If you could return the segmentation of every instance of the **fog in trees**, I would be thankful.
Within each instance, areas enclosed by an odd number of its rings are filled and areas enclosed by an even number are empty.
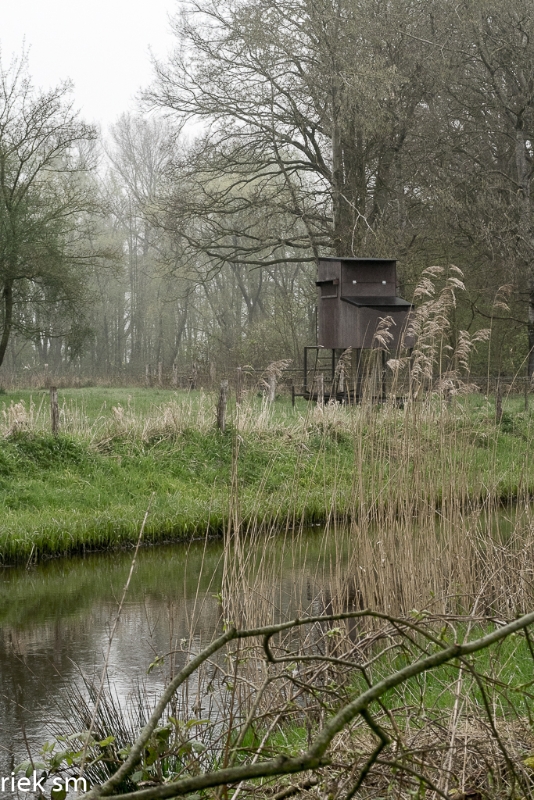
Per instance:
[[[47,357],[51,337],[62,337],[65,354],[72,356],[79,352],[85,333],[83,310],[86,294],[86,282],[93,266],[94,248],[94,221],[99,212],[95,188],[89,179],[95,130],[78,119],[72,107],[69,84],[63,84],[48,91],[36,91],[28,74],[26,58],[22,57],[7,68],[0,66],[0,278],[1,296],[0,365],[4,362],[9,344],[16,350],[17,341],[31,340],[34,357]]]
[[[76,205],[75,187],[82,186],[73,151],[83,154],[94,134],[73,120],[62,157],[70,159],[67,173],[47,169],[46,189],[56,199],[60,184],[76,211],[47,228],[47,257],[25,242],[25,270],[16,301],[10,301],[10,271],[3,267],[3,331],[10,331],[2,370],[37,370],[55,354],[54,369],[87,377],[144,379],[147,367],[166,376],[224,373],[240,365],[259,367],[283,357],[300,365],[303,345],[315,343],[315,260],[319,254],[398,257],[402,293],[408,297],[423,269],[433,264],[455,264],[464,272],[467,291],[457,308],[450,346],[460,330],[492,325],[491,371],[504,373],[534,372],[534,242],[531,199],[534,83],[532,14],[527,0],[513,0],[504,7],[492,0],[455,3],[412,0],[338,0],[331,2],[248,0],[224,3],[200,0],[184,4],[172,23],[177,47],[169,59],[154,64],[154,80],[137,115],[121,116],[103,143],[98,168],[84,178],[92,203],[98,186],[98,208]],[[59,251],[63,260],[61,289],[52,280]],[[6,73],[2,100],[4,120],[9,108]],[[477,368],[484,373],[488,352],[481,346]],[[51,99],[64,110],[64,87]],[[76,311],[68,328],[62,304]],[[28,197],[36,208],[44,204],[36,192]],[[28,265],[39,261],[36,281]],[[98,258],[85,258],[92,247]],[[82,298],[79,285],[91,296]]]

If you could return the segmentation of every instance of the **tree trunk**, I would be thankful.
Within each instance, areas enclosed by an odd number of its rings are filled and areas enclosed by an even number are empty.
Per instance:
[[[528,360],[528,377],[531,378],[534,374],[534,277],[531,273],[529,281],[529,295],[528,318],[527,326],[528,334],[528,345],[529,349]]]
[[[338,105],[338,93],[333,86],[332,93],[332,189],[334,246],[336,255],[341,256],[346,255],[346,228],[344,216],[343,179],[344,175],[343,164],[343,152],[339,119],[340,111]]]
[[[12,328],[13,320],[13,281],[5,281],[3,293],[4,315],[3,327],[0,342],[0,367],[3,363],[9,340]]]
[[[534,372],[534,244],[534,235],[532,230],[531,213],[529,167],[526,149],[526,139],[522,119],[518,118],[516,129],[515,154],[517,181],[519,189],[520,218],[519,222],[521,242],[521,248],[527,272],[528,289],[529,293],[527,327],[529,352],[528,357],[528,372],[530,377]]]

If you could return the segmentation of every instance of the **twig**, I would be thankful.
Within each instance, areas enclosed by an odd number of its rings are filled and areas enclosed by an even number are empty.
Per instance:
[[[534,611],[515,620],[503,627],[469,643],[461,644],[456,643],[438,652],[409,664],[387,676],[340,709],[319,731],[308,750],[296,756],[288,757],[282,755],[266,761],[231,767],[181,779],[172,783],[117,795],[118,800],[162,800],[202,790],[241,782],[249,779],[287,775],[320,768],[330,763],[326,753],[333,739],[359,715],[363,715],[370,705],[392,689],[403,684],[409,679],[454,660],[485,649],[534,623]],[[165,689],[149,721],[130,750],[128,758],[112,777],[83,796],[85,800],[91,800],[112,794],[116,788],[133,770],[175,691],[202,663],[232,640],[259,637],[269,640],[276,633],[321,621],[325,622],[365,616],[374,617],[374,612],[359,611],[342,614],[296,620],[275,625],[239,631],[233,628],[227,631],[215,640],[185,667]],[[391,622],[393,618],[383,615],[376,615]]]
[[[377,760],[383,749],[390,743],[390,739],[378,723],[372,718],[367,709],[361,711],[361,715],[367,724],[379,739],[378,745],[371,754],[361,771],[358,779],[355,784],[347,794],[344,800],[351,800],[359,789],[363,783],[373,765]]]

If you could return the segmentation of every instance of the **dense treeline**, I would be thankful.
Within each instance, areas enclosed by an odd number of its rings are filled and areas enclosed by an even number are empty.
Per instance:
[[[29,368],[74,369],[84,376],[144,376],[147,363],[164,370],[223,372],[241,364],[261,365],[286,357],[299,364],[304,344],[315,343],[315,258],[320,254],[398,257],[402,293],[408,298],[425,266],[455,264],[464,272],[467,290],[457,306],[452,338],[460,329],[494,328],[490,350],[481,348],[475,370],[501,372],[534,373],[534,232],[531,194],[534,134],[534,21],[528,0],[462,0],[458,3],[429,0],[225,0],[199,0],[185,4],[174,22],[176,52],[165,62],[155,64],[155,81],[145,97],[145,116],[119,118],[104,146],[98,167],[75,166],[71,154],[94,134],[80,129],[60,154],[94,206],[74,203],[77,237],[57,221],[50,234],[63,260],[56,259],[47,284],[24,277],[15,296],[8,287],[16,267],[1,260],[5,354],[3,370]],[[56,276],[77,273],[82,261],[85,290]],[[4,128],[0,124],[0,156],[11,159]],[[0,102],[7,109],[6,72]],[[9,204],[3,203],[0,222],[8,219]],[[31,253],[38,264],[43,243]]]

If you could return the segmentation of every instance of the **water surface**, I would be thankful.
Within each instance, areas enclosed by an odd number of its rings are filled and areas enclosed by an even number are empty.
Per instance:
[[[110,634],[132,562],[131,551],[52,561],[30,568],[3,568],[0,573],[0,775],[7,775],[14,765],[27,758],[27,746],[36,755],[44,741],[49,741],[51,724],[58,728],[67,713],[63,694],[72,685],[84,686],[84,679],[98,679],[109,646]],[[222,627],[220,596],[224,555],[221,541],[141,549],[109,653],[109,676],[119,697],[125,701],[140,682],[155,691],[163,685],[171,668],[176,668],[185,657],[178,653],[174,662],[146,674],[155,657],[174,649],[182,641],[192,641],[196,649]],[[331,556],[323,551],[324,533],[316,529],[307,533],[302,548],[286,545],[284,537],[268,539],[263,550],[277,556],[279,580],[275,587],[270,580],[264,589],[252,588],[244,580],[244,591],[256,592],[258,602],[264,603],[268,592],[273,619],[280,619],[314,603],[317,583],[323,584],[325,571],[329,572]]]

